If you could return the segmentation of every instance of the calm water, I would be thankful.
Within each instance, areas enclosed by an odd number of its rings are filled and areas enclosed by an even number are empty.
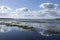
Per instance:
[[[43,31],[47,30],[48,28],[51,28],[52,26],[56,26],[56,30],[60,30],[60,23],[59,23],[60,21],[55,21],[55,23],[35,23],[35,22],[33,23],[33,22],[20,22],[20,24],[19,25],[26,25],[30,27],[33,26],[36,29],[37,32],[34,32],[31,30],[30,29],[26,29],[26,30],[25,29],[19,28],[18,27],[8,27],[4,25],[0,25],[0,40],[60,40],[60,35],[59,34],[56,34],[56,35],[43,34]],[[39,32],[37,33],[37,32]]]

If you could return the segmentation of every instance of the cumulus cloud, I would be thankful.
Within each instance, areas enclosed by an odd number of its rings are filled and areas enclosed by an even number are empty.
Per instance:
[[[40,11],[32,11],[31,14],[26,14],[24,15],[25,18],[28,18],[28,19],[31,18],[31,19],[53,19],[58,17],[60,17],[60,15],[59,12],[56,11],[56,10],[40,10]],[[58,10],[59,11],[59,10]],[[23,16],[22,17],[23,17]]]
[[[12,10],[10,7],[6,6],[0,6],[0,17],[7,17],[10,13]]]
[[[0,6],[0,13],[6,13],[12,10],[11,9],[11,8],[7,6]]]
[[[14,10],[11,8],[7,6],[0,6],[0,18],[3,18],[1,17],[6,18],[17,18],[30,19],[48,19],[53,18],[51,19],[55,18],[60,17],[60,10],[57,9],[57,4],[49,3],[43,3],[39,6],[43,8],[42,10],[36,11],[32,11],[26,7],[20,8]]]
[[[55,16],[59,16],[57,11],[55,10],[41,10],[39,13],[44,16],[48,15]]]
[[[16,12],[29,12],[30,10],[26,7],[22,7],[24,8],[20,8],[16,9]]]
[[[57,4],[49,3],[42,3],[40,6],[41,8],[46,9],[56,9],[58,5]]]
[[[31,13],[23,14],[18,14],[21,15],[16,17],[27,19],[52,19],[60,16],[58,14],[56,11],[51,11],[45,10],[41,10],[39,11],[32,11]]]

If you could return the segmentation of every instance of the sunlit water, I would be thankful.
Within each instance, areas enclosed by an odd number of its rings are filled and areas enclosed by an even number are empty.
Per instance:
[[[44,34],[44,31],[47,30],[47,29],[52,27],[53,26],[57,26],[56,30],[60,30],[60,23],[59,22],[53,23],[37,23],[33,22],[35,23],[31,22],[20,22],[19,26],[20,25],[26,25],[30,27],[32,27],[30,26],[34,27],[37,32],[34,32],[30,29],[24,29],[16,27],[12,26],[14,27],[10,27],[9,25],[9,27],[5,25],[0,25],[0,40],[59,40],[60,39],[60,35],[58,34],[54,35],[50,34],[52,35],[48,34]]]

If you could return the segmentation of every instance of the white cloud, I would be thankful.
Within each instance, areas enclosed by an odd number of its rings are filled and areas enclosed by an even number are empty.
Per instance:
[[[44,9],[46,10],[41,10],[39,11],[39,15],[37,15],[41,18],[47,19],[51,19],[55,18],[60,17],[60,13],[59,15],[60,12],[57,12],[57,10],[48,10]],[[59,9],[58,11],[60,11]]]
[[[49,15],[54,16],[58,16],[58,12],[55,10],[40,10],[40,12],[38,12],[42,15],[46,15],[44,16]]]
[[[17,9],[15,10],[19,12],[22,11],[28,11],[28,8],[24,7],[22,8]]]
[[[0,17],[4,17],[4,18],[8,16],[9,18],[9,15],[12,10],[10,7],[6,6],[0,6]]]
[[[30,12],[30,11],[27,7],[24,7],[16,9],[16,12]]]
[[[49,3],[43,3],[39,6],[42,8],[47,9],[56,9],[58,5],[57,4]]]
[[[52,3],[44,3],[40,5],[41,8],[42,6],[43,10],[36,11],[32,11],[27,8],[28,7],[19,8],[15,10],[14,10],[11,8],[7,6],[0,6],[0,17],[5,18],[17,18],[30,19],[50,19],[51,17],[51,19],[55,18],[60,17],[60,10],[56,9],[57,7],[57,5]],[[49,9],[49,10],[48,11],[48,9]],[[50,10],[51,9],[53,10]],[[57,10],[58,10],[58,11],[57,12]]]
[[[11,9],[11,8],[7,6],[0,6],[0,13],[6,13],[12,10]]]
[[[26,13],[22,12],[17,13],[19,12],[12,12],[10,16],[14,18],[18,18],[27,19],[52,19],[58,17],[59,17],[60,14],[58,14],[60,13],[55,10],[49,10],[43,9],[45,10],[35,11],[31,11],[31,13],[26,12],[28,13],[24,12]],[[59,10],[58,9],[58,11],[59,11]],[[12,16],[12,14],[13,14],[13,15]]]

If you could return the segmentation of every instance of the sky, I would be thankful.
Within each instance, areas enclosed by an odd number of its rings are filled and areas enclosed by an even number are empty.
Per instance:
[[[13,18],[26,19],[49,19],[60,18],[60,0],[0,0],[0,18]]]

